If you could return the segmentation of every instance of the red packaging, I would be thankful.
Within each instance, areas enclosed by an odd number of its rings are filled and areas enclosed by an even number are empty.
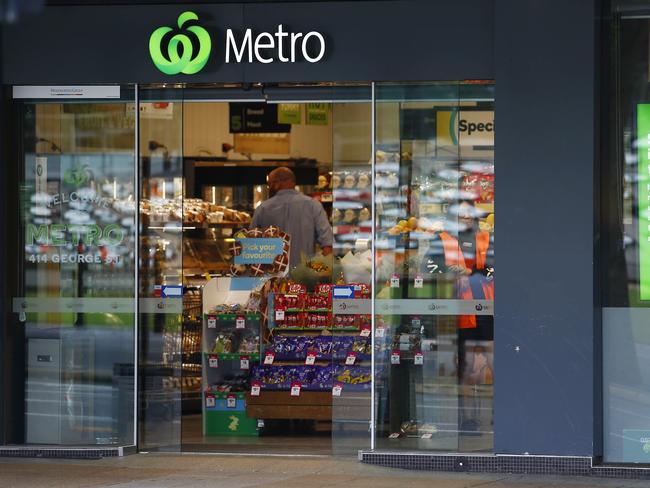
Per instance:
[[[333,316],[333,324],[335,328],[348,328],[357,327],[356,319],[356,315],[340,315],[338,314]]]
[[[480,203],[492,203],[494,200],[494,175],[490,174],[486,174],[479,177],[479,189],[480,191],[478,201]]]
[[[333,288],[334,288],[334,285],[330,283],[322,283],[315,286],[315,292],[319,294],[328,295],[331,297]]]
[[[294,313],[290,312],[285,314],[284,319],[280,321],[276,320],[277,327],[305,327],[304,318],[304,314],[299,312],[300,313]]]
[[[307,286],[299,283],[292,282],[288,284],[288,293],[291,294],[303,294],[307,292]]]
[[[371,325],[371,316],[369,315],[358,315],[357,318],[357,325],[361,328],[369,328]]]
[[[275,310],[302,310],[304,303],[304,294],[275,294],[274,305]]]
[[[305,305],[305,309],[310,310],[331,310],[331,296],[329,295],[315,293],[306,295]]]
[[[331,322],[330,314],[326,313],[307,313],[305,319],[306,321],[304,326],[312,328],[326,328],[330,326]]]
[[[370,298],[371,294],[371,288],[369,284],[363,283],[350,283],[349,285],[354,287],[355,294],[355,298]]]

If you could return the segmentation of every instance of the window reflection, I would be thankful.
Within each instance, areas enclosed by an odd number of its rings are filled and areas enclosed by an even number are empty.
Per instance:
[[[430,84],[426,85],[378,85],[376,107],[376,313],[375,327],[376,447],[390,449],[422,449],[452,451],[488,451],[492,450],[493,344],[494,254],[494,110],[492,85]]]

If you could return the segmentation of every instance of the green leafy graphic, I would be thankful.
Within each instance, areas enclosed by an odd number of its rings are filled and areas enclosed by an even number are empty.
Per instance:
[[[174,30],[169,26],[160,27],[151,34],[149,41],[149,51],[153,62],[158,69],[164,73],[170,75],[181,73],[189,75],[199,72],[206,64],[210,55],[212,45],[210,35],[204,28],[197,25],[191,25],[185,30],[194,34],[199,43],[199,49],[195,57],[192,41],[185,33],[179,33],[172,36],[167,45],[166,54],[163,54],[163,40],[166,35]],[[187,11],[180,14],[177,21],[178,28],[182,30],[185,23],[191,20],[198,21],[198,16],[193,12]]]
[[[91,172],[88,166],[84,165],[76,164],[73,168],[69,169],[64,172],[64,182],[70,185],[79,186],[89,181],[92,177]]]

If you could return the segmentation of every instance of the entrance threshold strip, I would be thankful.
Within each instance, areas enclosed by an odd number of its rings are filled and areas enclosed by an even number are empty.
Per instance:
[[[594,458],[585,456],[523,455],[495,454],[480,453],[466,454],[377,450],[373,451],[359,451],[359,460],[363,463],[378,465],[395,468],[449,472],[500,473],[550,475],[581,476],[600,478],[608,478],[650,480],[650,466],[642,467],[615,466],[609,465],[594,465]]]
[[[243,457],[268,457],[291,458],[331,458],[335,455],[323,454],[311,454],[267,453],[234,452],[222,452],[200,451],[195,452],[193,451],[173,452],[163,451],[140,451],[138,454],[148,455],[147,454],[161,455],[176,456],[180,455],[185,456],[220,456]]]

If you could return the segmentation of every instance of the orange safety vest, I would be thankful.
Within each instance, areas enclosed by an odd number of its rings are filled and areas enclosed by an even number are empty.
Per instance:
[[[455,265],[467,268],[464,256],[457,239],[446,232],[441,232],[439,235],[442,240],[445,258],[445,265],[450,266]],[[459,298],[466,300],[471,300],[477,298],[482,298],[488,300],[494,300],[494,281],[482,282],[483,297],[474,297],[470,286],[468,277],[464,276],[460,276],[457,281],[457,286]],[[485,231],[480,231],[476,233],[476,269],[485,269],[490,239],[490,233]],[[477,324],[476,315],[459,315],[459,328],[476,328]]]

